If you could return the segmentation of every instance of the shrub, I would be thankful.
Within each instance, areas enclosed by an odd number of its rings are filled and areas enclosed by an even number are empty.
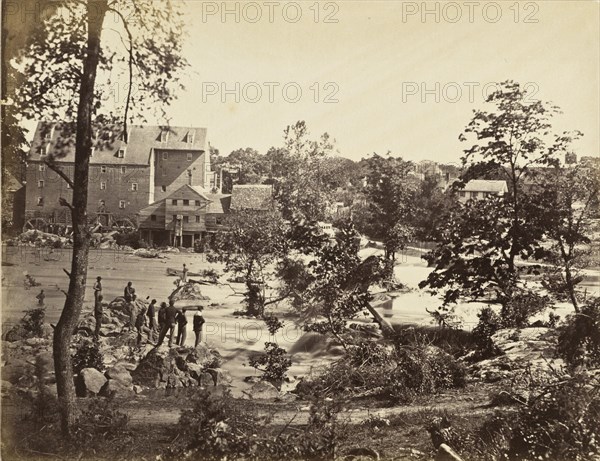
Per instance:
[[[502,328],[501,320],[499,315],[495,313],[493,309],[489,307],[484,307],[478,314],[479,321],[472,333],[480,358],[487,358],[496,355],[498,353],[491,339],[491,338],[496,332]]]
[[[263,379],[270,382],[277,387],[280,388],[292,363],[287,354],[286,350],[280,347],[276,343],[270,342],[265,342],[265,353],[258,356],[251,357],[249,361],[251,367],[263,372],[262,380]]]
[[[508,301],[503,305],[500,314],[503,328],[522,328],[529,325],[529,319],[534,315],[544,310],[549,305],[549,297],[543,296],[531,291],[526,291],[516,294]]]
[[[580,312],[568,317],[565,324],[560,330],[557,349],[560,356],[563,357],[569,366],[574,367],[585,365],[592,367],[600,366],[600,298],[592,298],[588,304],[582,307]]]
[[[72,359],[73,369],[74,373],[78,373],[85,368],[94,368],[102,372],[104,368],[103,356],[96,341],[92,341],[84,340],[79,346]]]
[[[580,375],[572,378],[538,388],[525,405],[517,413],[504,414],[498,413],[492,417],[481,427],[476,436],[476,450],[487,459],[505,459],[528,460],[532,459],[589,460],[596,459],[600,453],[600,398],[597,391],[600,383],[597,379]]]
[[[21,324],[28,338],[29,337],[43,337],[43,326],[45,318],[45,307],[39,307],[37,308],[29,309],[21,321]]]
[[[134,249],[145,248],[149,247],[145,241],[140,239],[140,234],[136,231],[124,231],[118,233],[114,235],[115,242],[119,245],[124,246],[128,246]]]

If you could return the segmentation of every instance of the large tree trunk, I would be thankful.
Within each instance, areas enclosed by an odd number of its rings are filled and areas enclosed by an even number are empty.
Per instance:
[[[73,197],[71,208],[73,231],[73,249],[69,288],[63,310],[54,332],[53,349],[61,428],[64,437],[70,435],[75,416],[75,395],[70,350],[71,338],[81,312],[85,294],[90,237],[88,227],[87,211],[89,158],[91,147],[91,124],[94,89],[100,50],[100,42],[102,23],[107,10],[107,0],[90,1],[87,17],[88,28],[87,53],[84,59],[83,71],[80,89],[77,117]]]

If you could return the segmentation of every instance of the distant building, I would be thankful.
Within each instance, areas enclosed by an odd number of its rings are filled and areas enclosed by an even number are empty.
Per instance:
[[[466,185],[463,190],[459,191],[459,200],[461,203],[465,203],[469,200],[480,200],[492,195],[496,195],[501,196],[508,192],[506,181],[496,180],[471,180]]]
[[[166,245],[192,247],[197,240],[204,241],[208,235],[224,229],[224,219],[230,208],[231,196],[226,194],[214,194],[198,186],[184,185],[166,197],[143,208],[138,215],[140,238],[151,245],[161,246]]]
[[[273,185],[253,185],[233,185],[231,197],[231,210],[232,212],[244,210],[267,211],[274,209],[275,204],[273,194]]]
[[[88,208],[91,223],[95,220],[107,226],[114,222],[128,222],[134,226],[136,214],[144,207],[170,195],[184,185],[192,185],[212,189],[215,185],[215,175],[211,170],[206,128],[143,126],[134,125],[129,128],[127,144],[117,126],[114,132],[108,126],[95,131],[89,169]],[[71,201],[72,191],[64,180],[44,163],[46,159],[53,158],[55,162],[69,177],[73,178],[75,152],[74,139],[65,135],[58,124],[51,125],[39,123],[34,136],[28,160],[25,213],[27,220],[34,219],[49,223],[71,224],[69,210],[59,205],[59,197]]]

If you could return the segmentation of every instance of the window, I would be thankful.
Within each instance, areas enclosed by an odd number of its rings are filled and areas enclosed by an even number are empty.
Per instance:
[[[186,214],[184,217],[183,215],[183,222],[185,223],[189,223],[189,218]]]
[[[186,206],[190,205],[189,204],[189,200],[188,199],[184,199],[183,201],[183,205]]]
[[[125,166],[121,166],[121,173],[124,174],[126,173],[126,168]]]
[[[201,216],[195,216],[195,219],[196,223],[200,223],[201,222],[200,217]]]
[[[471,198],[478,198],[479,193],[477,192],[471,192]]]
[[[464,191],[460,191],[459,193],[460,197],[466,197],[466,192]]]
[[[95,151],[95,147],[91,147],[90,152],[90,157],[93,157]]]
[[[176,205],[178,204],[178,200],[177,199],[173,199],[172,201],[172,205]]]
[[[125,207],[125,200],[120,200],[119,203],[119,207],[120,209],[124,209]]]
[[[157,216],[155,215],[151,215],[151,217],[150,215],[151,221],[156,222],[157,220]]]
[[[187,161],[192,161],[193,157],[193,154],[191,153],[187,153]]]
[[[166,143],[168,139],[168,132],[166,130],[162,130],[160,134],[160,142],[162,143]]]
[[[216,217],[215,220],[217,225],[222,225],[223,221],[222,222],[222,218],[218,217]]]
[[[52,126],[48,128],[44,135],[44,139],[48,140],[52,139],[54,132],[54,126]]]
[[[191,131],[187,133],[186,138],[186,142],[189,144],[193,144],[194,140],[194,132]]]
[[[107,171],[107,167],[104,165],[102,165],[101,168],[101,173],[106,173]]]
[[[134,191],[138,191],[138,183],[132,183],[131,186],[131,190]]]
[[[40,164],[39,166],[39,170],[40,172],[44,172],[46,170],[46,166],[44,164]]]
[[[38,188],[43,188],[44,186],[44,180],[39,180],[38,183]]]
[[[37,200],[37,206],[42,206],[44,205],[44,201],[43,197],[38,197]]]
[[[195,206],[197,206],[197,207],[201,206],[201,201],[199,200],[195,200]]]
[[[177,216],[175,213],[173,216],[173,221],[177,221]]]
[[[163,185],[161,187],[162,192],[166,192],[166,187],[167,186]]]
[[[102,190],[106,190],[106,183],[107,182],[103,181],[101,182],[100,183],[100,189]]]
[[[168,158],[168,152],[163,152],[162,154],[162,158],[163,160],[167,160]]]
[[[125,156],[126,149],[124,148],[120,148],[118,151],[118,158],[124,158]]]

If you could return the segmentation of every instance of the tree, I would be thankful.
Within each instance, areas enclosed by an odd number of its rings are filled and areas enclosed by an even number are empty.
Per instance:
[[[383,241],[386,259],[395,260],[395,253],[403,248],[411,240],[413,232],[410,222],[413,205],[413,195],[417,187],[417,181],[409,175],[413,168],[413,164],[400,158],[391,157],[388,152],[388,157],[383,157],[376,154],[366,160],[367,167],[366,186],[364,191],[366,206],[361,207],[356,220],[361,224],[359,230],[371,238]]]
[[[64,0],[57,3],[57,10],[30,39],[20,63],[19,69],[25,77],[16,90],[14,97],[22,117],[60,123],[64,148],[48,156],[46,162],[73,190],[72,204],[63,198],[61,204],[69,208],[73,227],[73,253],[71,270],[67,272],[70,280],[64,307],[54,332],[53,351],[62,431],[65,436],[69,436],[74,420],[75,408],[72,365],[70,354],[71,337],[81,312],[85,293],[90,237],[87,215],[89,161],[92,145],[93,122],[104,128],[103,142],[110,142],[120,135],[127,142],[127,125],[153,103],[158,103],[160,112],[173,100],[175,90],[179,89],[178,76],[187,63],[181,56],[181,43],[182,25],[179,14],[172,2],[91,0],[87,1]],[[107,92],[118,83],[118,75],[126,75],[126,94],[122,108],[122,118],[118,119],[107,102]],[[74,177],[70,178],[53,159],[65,153],[69,143],[75,147]],[[119,40],[116,48],[101,38],[105,28],[114,31]],[[115,16],[121,30],[102,27],[108,13]],[[98,74],[105,78],[106,88],[96,84]],[[122,129],[116,133],[108,126],[122,123]],[[134,91],[134,81],[139,91]]]
[[[369,292],[370,287],[388,278],[391,271],[391,264],[374,255],[362,261],[358,254],[360,240],[352,222],[345,222],[339,230],[334,243],[324,242],[314,252],[309,262],[305,265],[299,264],[286,266],[295,270],[282,274],[284,285],[298,294],[294,306],[302,316],[305,330],[333,335],[345,348],[347,344],[343,334],[347,331],[347,322],[355,318],[361,313],[370,312],[386,336],[393,336],[393,329],[375,310],[370,303],[372,296]]]
[[[209,256],[209,261],[225,263],[225,271],[242,276],[246,285],[245,300],[248,315],[263,317],[265,306],[280,300],[282,298],[267,299],[268,268],[277,262],[287,253],[286,232],[286,226],[279,212],[275,211],[259,213],[253,210],[243,210],[230,214],[226,220],[227,232],[219,233],[214,242],[213,251]]]
[[[531,190],[525,181],[531,182],[534,170],[558,164],[558,153],[565,151],[570,138],[564,135],[552,137],[551,116],[558,112],[557,108],[538,101],[529,101],[527,93],[516,83],[507,80],[485,100],[490,110],[478,110],[460,138],[463,142],[472,134],[475,138],[471,147],[465,150],[463,165],[468,172],[500,171],[510,191],[502,197],[491,196],[479,201],[471,201],[453,212],[442,230],[439,245],[425,257],[435,268],[419,287],[429,287],[436,291],[444,290],[444,306],[460,297],[479,298],[493,290],[506,312],[513,297],[526,295],[520,276],[521,272],[537,270],[533,267],[517,267],[516,259],[540,258],[544,252],[540,245],[544,231],[537,218],[531,215]]]
[[[456,204],[456,200],[450,188],[444,192],[439,186],[438,178],[434,176],[427,176],[420,183],[413,197],[413,206],[410,220],[415,232],[415,237],[423,241],[436,241],[439,237],[439,231],[448,219],[450,213]]]
[[[304,121],[300,121],[295,124],[287,127],[284,131],[284,146],[280,148],[271,148],[264,157],[269,169],[267,183],[274,184],[275,198],[279,204],[284,219],[304,218],[310,221],[323,220],[326,216],[326,206],[329,196],[329,189],[326,184],[321,170],[322,162],[333,150],[333,144],[327,132],[317,141],[309,139],[309,133]]]
[[[547,236],[554,242],[548,260],[557,267],[545,274],[544,285],[554,294],[561,298],[568,298],[577,314],[580,310],[577,286],[583,279],[579,271],[587,266],[586,257],[591,251],[586,247],[590,245],[590,227],[592,218],[596,215],[599,200],[598,195],[600,191],[600,170],[592,165],[579,164],[572,168],[552,168],[539,173],[534,202],[536,215],[540,217]]]

